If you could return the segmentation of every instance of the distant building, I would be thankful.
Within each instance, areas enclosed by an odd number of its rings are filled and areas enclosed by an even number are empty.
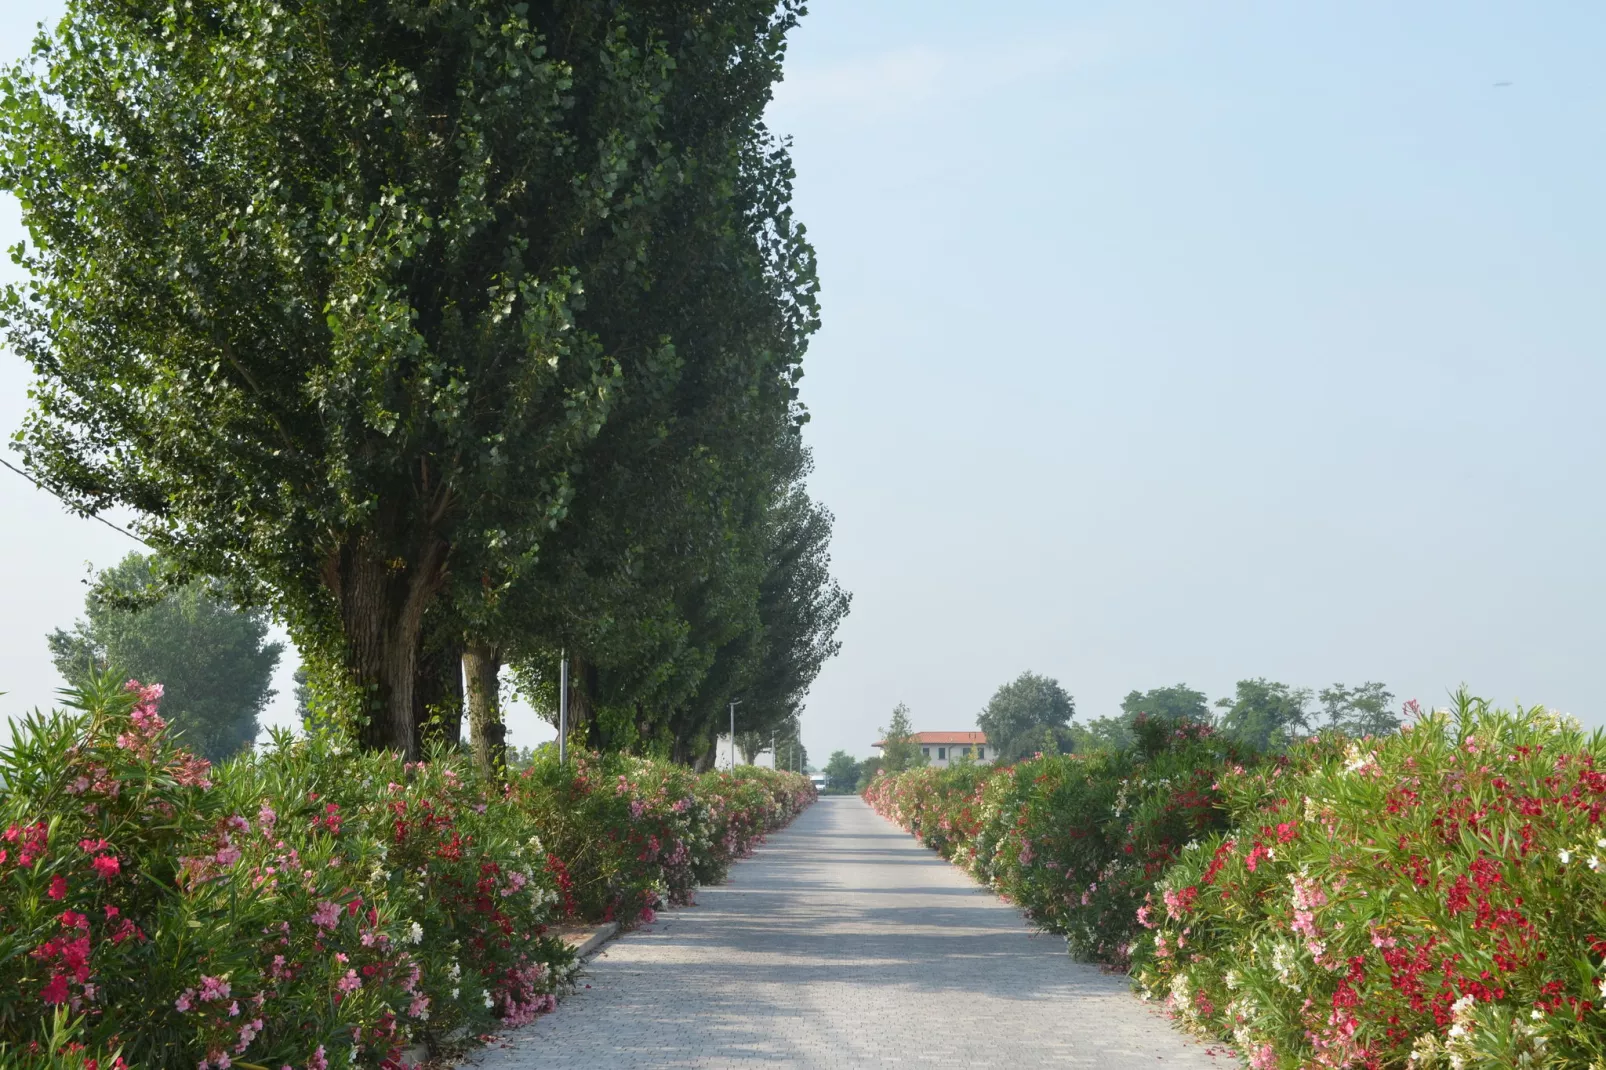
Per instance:
[[[987,764],[994,760],[995,755],[987,743],[985,733],[979,731],[959,732],[938,732],[916,732],[914,739],[922,754],[932,767],[945,768],[964,756],[968,756],[978,763]],[[884,750],[885,740],[872,744],[879,752]]]

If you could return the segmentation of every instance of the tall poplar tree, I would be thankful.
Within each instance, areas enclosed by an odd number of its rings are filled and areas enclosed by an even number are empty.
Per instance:
[[[430,611],[444,598],[469,639],[498,640],[497,595],[533,578],[585,497],[693,468],[700,452],[740,465],[739,447],[792,422],[798,362],[815,317],[812,257],[786,205],[791,165],[760,119],[800,6],[795,0],[718,0],[712,3],[270,0],[196,0],[179,6],[72,0],[60,28],[0,82],[0,186],[19,197],[31,243],[20,255],[31,280],[7,292],[1,312],[10,345],[36,372],[36,403],[20,439],[29,470],[81,512],[132,506],[145,537],[187,568],[227,579],[236,597],[277,609],[311,659],[336,666],[360,699],[363,742],[418,752],[418,678]],[[709,326],[733,310],[731,332]]]

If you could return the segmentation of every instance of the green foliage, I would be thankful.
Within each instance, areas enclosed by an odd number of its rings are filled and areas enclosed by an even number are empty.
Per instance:
[[[881,755],[879,761],[879,767],[889,773],[896,773],[926,765],[930,759],[921,752],[907,705],[900,702],[893,711],[888,727],[877,731],[882,737]]]
[[[1296,730],[1311,731],[1308,708],[1311,695],[1309,689],[1291,689],[1288,685],[1257,678],[1237,682],[1235,697],[1219,699],[1216,705],[1224,711],[1220,722],[1222,730],[1243,745],[1258,751],[1285,750],[1296,737]]]
[[[1123,751],[1101,750],[1089,754],[1047,755],[1015,764],[920,770],[876,778],[865,797],[878,810],[1021,907],[1034,925],[1064,936],[1074,957],[1124,967],[1139,928],[1137,911],[1162,873],[1192,842],[1226,823],[1214,781],[1219,772],[1242,758],[1236,746],[1203,725],[1144,720],[1137,722],[1141,745]]]
[[[96,676],[73,696],[79,712],[27,718],[0,763],[9,791],[0,801],[8,855],[0,871],[0,1040],[15,1047],[40,1038],[35,1030],[59,1006],[83,1011],[72,1040],[100,1052],[119,1045],[128,1061],[139,1066],[220,1065],[224,1053],[273,1065],[314,1063],[317,1048],[343,1053],[357,1043],[362,1064],[375,1065],[413,1034],[527,1018],[548,1005],[573,956],[540,932],[556,893],[507,815],[449,764],[405,767],[394,755],[361,756],[279,736],[273,749],[216,768],[174,745],[156,708],[160,692]]]
[[[1501,712],[1462,692],[1451,709],[1423,715],[1397,733],[1360,740],[1329,735],[1297,745],[1285,760],[1223,775],[1220,788],[1233,826],[1202,841],[1163,877],[1137,954],[1137,983],[1193,1031],[1230,1040],[1257,1070],[1292,1070],[1304,1066],[1465,1067],[1593,1067],[1606,1061],[1601,995],[1606,912],[1600,892],[1606,854],[1599,822],[1606,803],[1606,738],[1541,708]]]
[[[839,750],[832,753],[824,769],[824,774],[827,779],[827,790],[832,793],[852,793],[856,788],[860,773],[859,763],[846,752]]]
[[[1087,752],[1099,749],[1121,750],[1132,745],[1133,737],[1130,718],[1125,715],[1113,717],[1101,717],[1070,725],[1072,750],[1076,752]]]
[[[215,763],[250,746],[258,734],[258,717],[274,693],[269,685],[283,646],[264,642],[269,628],[263,612],[234,608],[217,585],[199,580],[175,583],[159,559],[133,552],[114,568],[100,572],[86,599],[86,617],[69,632],[59,629],[47,637],[53,660],[71,688],[84,688],[94,674],[110,670],[164,686],[163,710],[186,746]]]
[[[697,885],[722,881],[731,861],[746,855],[765,834],[787,823],[816,797],[812,784],[802,776],[751,766],[695,774],[683,766],[618,754],[575,753],[568,767],[558,766],[554,747],[538,750],[529,766],[508,780],[508,804],[539,828],[549,866],[559,883],[565,917],[590,920],[616,920],[626,925],[652,920],[659,906],[690,903]]]
[[[809,499],[802,485],[805,467],[766,513],[765,572],[758,589],[758,633],[751,668],[731,684],[742,700],[737,719],[749,731],[759,734],[779,731],[798,747],[798,721],[804,698],[824,662],[841,648],[834,635],[849,610],[851,598],[830,575],[828,546],[832,525],[832,515]]]
[[[854,791],[859,794],[864,794],[875,779],[883,771],[883,760],[878,756],[872,756],[862,760],[859,764],[858,778],[855,784]]]
[[[1055,680],[1028,671],[998,689],[977,719],[978,726],[986,735],[990,751],[1001,762],[1015,761],[1051,746],[1052,751],[1071,750],[1076,739],[1068,725],[1075,712],[1074,701]]]
[[[805,778],[761,769],[696,776],[679,766],[581,753],[563,770],[548,747],[506,788],[481,781],[463,757],[448,753],[418,764],[391,753],[364,753],[320,735],[300,742],[278,734],[272,747],[216,767],[176,746],[156,708],[161,692],[100,676],[74,694],[74,712],[25,717],[11,746],[0,751],[0,957],[0,1049],[9,1067],[81,1066],[77,1054],[109,1066],[115,1052],[141,1067],[321,1065],[390,1065],[409,1041],[437,1045],[452,1032],[522,1024],[547,1009],[572,970],[573,954],[546,929],[559,918],[642,920],[660,900],[680,902],[815,797]]]
[[[133,507],[146,537],[191,571],[223,577],[248,602],[271,605],[287,619],[302,652],[347,672],[355,691],[326,687],[367,744],[419,753],[413,687],[431,605],[445,599],[450,624],[499,647],[579,647],[663,675],[665,660],[628,657],[629,648],[692,649],[666,675],[702,680],[723,648],[761,617],[755,592],[764,573],[763,509],[795,444],[800,353],[817,320],[812,252],[789,213],[791,162],[761,122],[789,30],[802,9],[792,0],[735,0],[715,8],[571,1],[534,7],[493,3],[207,2],[152,11],[108,0],[72,0],[60,28],[0,81],[0,187],[19,197],[32,244],[17,255],[31,281],[8,290],[0,310],[10,344],[39,379],[20,442],[30,471],[78,510]]]
[[[1327,720],[1327,727],[1357,738],[1385,735],[1398,730],[1402,719],[1392,708],[1393,696],[1381,683],[1369,682],[1353,688],[1338,684],[1322,690],[1318,696]]]
[[[1213,719],[1208,707],[1205,694],[1181,684],[1153,689],[1147,692],[1132,691],[1123,700],[1121,706],[1123,714],[1130,723],[1141,714],[1153,719],[1176,724],[1211,724]]]

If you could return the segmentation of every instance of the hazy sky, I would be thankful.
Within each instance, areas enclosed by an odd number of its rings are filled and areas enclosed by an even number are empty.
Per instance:
[[[825,668],[809,699],[804,739],[817,761],[838,747],[862,756],[895,702],[909,702],[919,729],[966,729],[997,685],[1027,668],[1059,678],[1086,717],[1112,713],[1126,691],[1185,682],[1218,697],[1250,675],[1311,687],[1373,679],[1434,705],[1460,681],[1491,698],[1545,703],[1606,724],[1606,682],[1595,667],[1606,640],[1606,514],[1601,477],[1606,458],[1606,222],[1599,191],[1606,154],[1606,7],[1553,3],[941,3],[816,0],[795,39],[771,124],[796,139],[797,207],[820,253],[825,324],[806,363],[817,496],[836,512],[835,570],[855,597],[840,656]],[[62,513],[14,475],[0,471],[0,551],[10,563],[0,626],[0,684],[13,708],[47,702],[56,682],[41,635],[79,613],[85,560],[108,565],[128,548],[119,535]],[[20,54],[30,25],[58,5],[16,0],[0,9],[0,53]],[[17,426],[26,379],[16,358],[0,355],[0,428]],[[5,205],[0,238],[16,240],[15,206]],[[514,723],[514,743],[538,738],[527,717]]]

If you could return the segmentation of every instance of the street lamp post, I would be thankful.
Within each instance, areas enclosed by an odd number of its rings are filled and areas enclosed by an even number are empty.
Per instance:
[[[736,751],[735,730],[735,708],[740,703],[741,699],[733,699],[730,703],[730,758],[729,765],[730,771],[734,772]]]
[[[566,766],[566,746],[568,702],[568,662],[565,650],[560,653],[560,679],[558,745],[560,768]]]

